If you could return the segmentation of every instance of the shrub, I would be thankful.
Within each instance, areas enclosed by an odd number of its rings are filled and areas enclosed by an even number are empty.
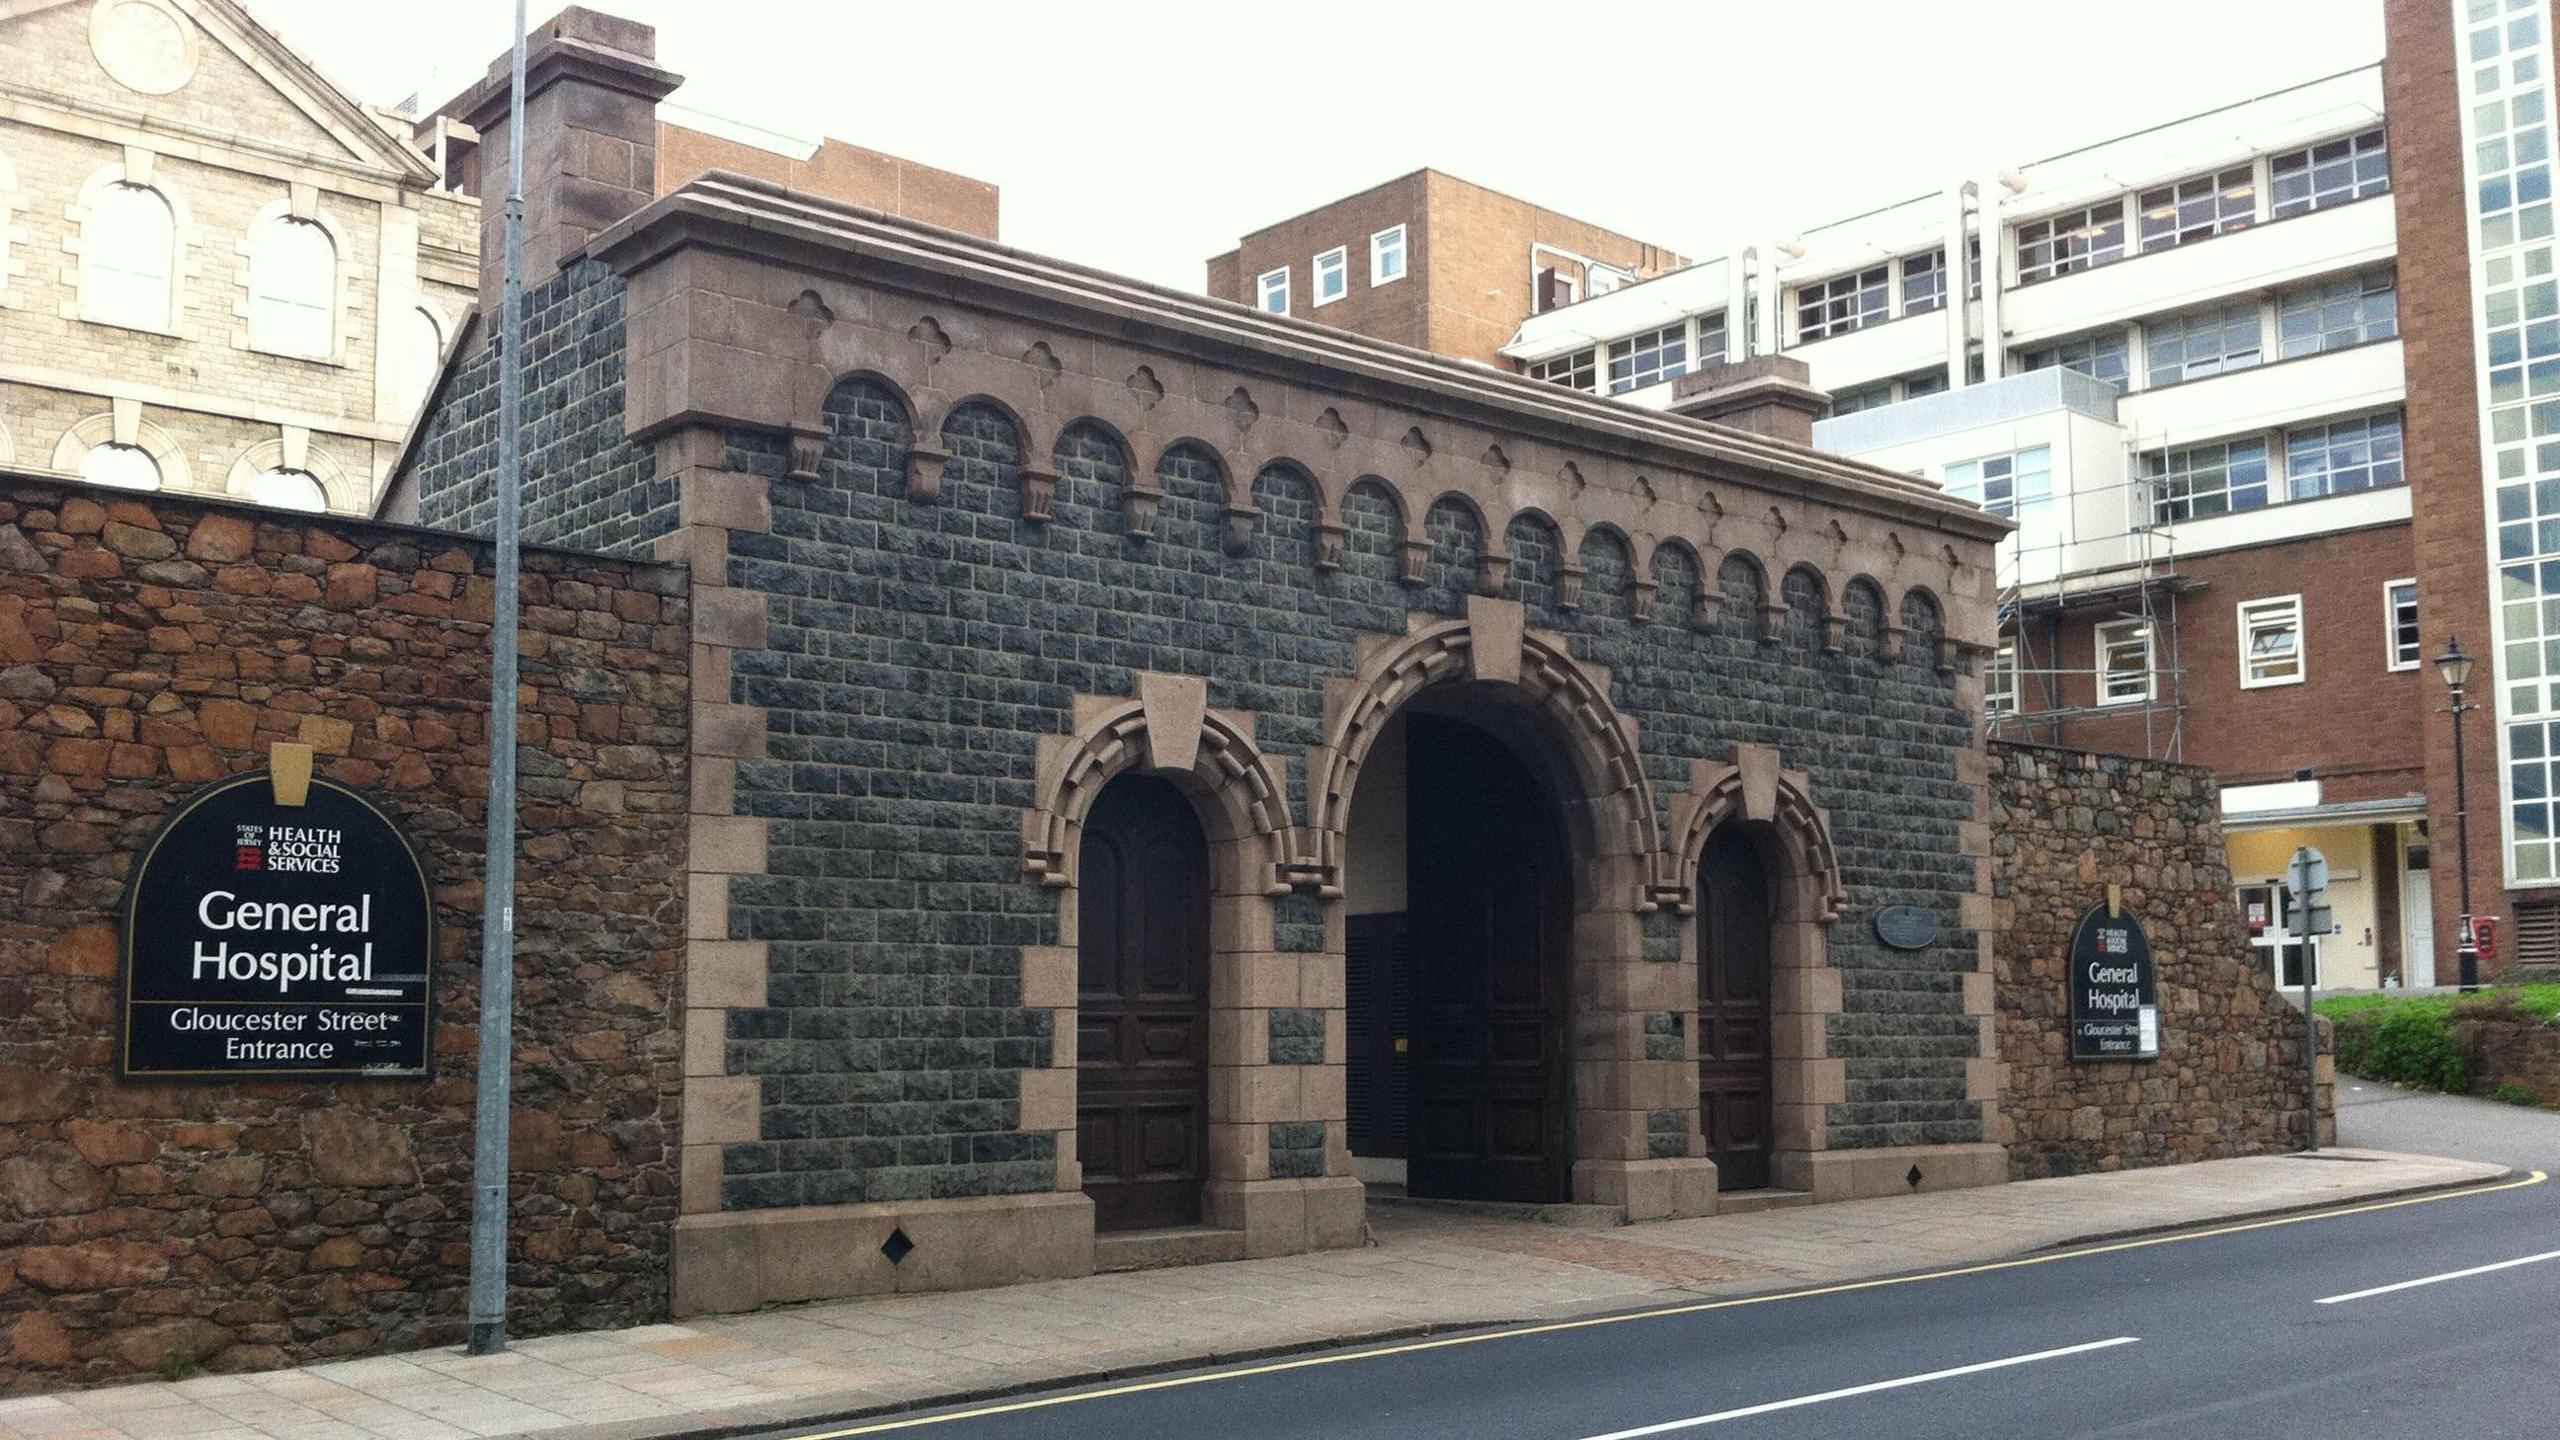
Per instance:
[[[2529,1087],[2513,1082],[2501,1082],[2492,1094],[2492,1098],[2503,1103],[2520,1106],[2537,1107],[2542,1104],[2542,1096]]]
[[[2469,1071],[2449,1028],[2443,1007],[2405,1005],[2367,1008],[2334,1018],[2336,1061],[2342,1069],[2365,1078],[2416,1088],[2463,1094],[2470,1088]]]

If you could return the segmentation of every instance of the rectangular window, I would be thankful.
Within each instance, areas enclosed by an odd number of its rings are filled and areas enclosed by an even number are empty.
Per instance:
[[[2390,185],[2384,129],[2376,129],[2275,156],[2270,160],[2271,213],[2279,218],[2388,192]]]
[[[1617,394],[1687,373],[1686,324],[1675,324],[1650,332],[1631,336],[1609,344],[1609,393]]]
[[[1405,278],[1407,265],[1407,227],[1401,224],[1372,234],[1370,238],[1371,283],[1373,287]]]
[[[1881,265],[1798,288],[1797,294],[1799,342],[1810,342],[1851,331],[1887,318],[1890,306],[1890,265]]]
[[[1729,345],[1725,313],[1718,311],[1696,317],[1697,337],[1694,351],[1695,365],[1700,366],[1725,361]]]
[[[1888,381],[1836,392],[1832,396],[1830,412],[1833,416],[1845,415],[1894,403],[1893,384]]]
[[[1953,464],[1946,467],[1944,487],[1948,493],[1978,503],[1988,513],[2013,518],[2036,514],[2051,507],[2050,447],[2040,446],[2016,452]]]
[[[1930,250],[1907,256],[1901,262],[1901,289],[1904,315],[1916,315],[1938,310],[1945,306],[1947,289],[1943,250]]]
[[[2026,353],[2021,357],[2024,368],[2029,371],[2056,367],[2072,370],[2109,384],[2121,394],[2129,385],[2129,349],[2126,332],[2106,331],[2079,337]]]
[[[2385,588],[2387,670],[2408,671],[2419,668],[2422,657],[2422,641],[2418,609],[2418,584],[2413,578],[2387,582]]]
[[[2016,650],[2012,644],[2002,644],[1995,652],[1986,671],[1984,686],[1984,706],[1986,716],[1993,719],[2017,714],[2019,710]]]
[[[2102,706],[2146,702],[2154,698],[2153,648],[2149,622],[2137,619],[2096,625],[2093,638],[2097,657],[2097,700]]]
[[[1558,384],[1587,392],[1593,390],[1596,378],[1596,349],[1587,348],[1530,364],[1527,373],[1531,378]]]
[[[2248,227],[2256,218],[2256,188],[2252,167],[2243,165],[2212,174],[2196,176],[2139,192],[2137,203],[2141,252],[2149,253]]]
[[[2225,308],[2151,321],[2144,326],[2148,384],[2157,387],[2255,366],[2262,360],[2263,334],[2260,308],[2254,301]]]
[[[2304,652],[2301,596],[2295,595],[2242,602],[2237,608],[2242,688],[2260,688],[2304,682]]]
[[[1347,247],[1338,246],[1312,257],[1312,307],[1320,307],[1341,299],[1347,294]]]
[[[1289,271],[1285,267],[1264,273],[1258,277],[1257,290],[1259,308],[1268,313],[1283,315],[1290,313]]]
[[[2281,358],[2291,358],[2394,337],[2397,333],[2396,274],[2388,269],[2357,277],[2350,277],[2287,292],[2278,297],[2278,328]]]
[[[2404,482],[2402,420],[2398,411],[2378,415],[2291,428],[2285,432],[2286,472],[2289,498],[2299,500],[2397,485]]]
[[[2125,257],[2125,204],[2121,198],[2019,225],[2016,230],[2019,268],[2018,283],[2024,285],[2118,261]]]
[[[2261,438],[2248,438],[2146,454],[2143,458],[2145,478],[2152,496],[2155,523],[2163,525],[2265,507],[2269,502],[2266,442]]]
[[[1907,378],[1901,383],[1904,399],[1914,399],[1945,392],[1949,389],[1948,377],[1944,369],[1933,369]]]

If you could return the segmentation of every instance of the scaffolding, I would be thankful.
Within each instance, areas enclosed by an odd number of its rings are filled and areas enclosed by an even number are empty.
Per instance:
[[[2121,437],[2123,481],[2093,490],[2066,488],[2047,503],[2070,507],[2069,522],[2044,542],[2030,544],[2024,524],[2000,548],[1999,643],[2004,652],[2009,704],[1996,710],[1987,695],[1984,725],[1989,737],[2071,746],[2073,726],[2107,722],[2104,749],[2128,750],[2123,728],[2139,721],[2143,755],[2172,762],[2183,760],[2184,696],[2179,597],[2202,584],[2179,572],[2175,530],[2161,521],[2152,484],[2139,470],[2135,437],[2128,431]],[[2106,668],[2098,627],[2136,621],[2148,647],[2149,679],[2141,697],[2105,698]],[[2065,636],[2085,630],[2089,664],[2066,665]],[[2121,507],[2121,527],[2083,534],[2081,524],[2110,514],[2109,496]]]

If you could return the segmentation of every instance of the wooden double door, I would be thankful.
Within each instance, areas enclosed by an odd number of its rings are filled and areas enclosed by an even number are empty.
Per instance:
[[[1570,1168],[1567,1014],[1569,899],[1566,846],[1552,805],[1504,744],[1482,729],[1447,718],[1418,714],[1407,719],[1408,879],[1405,958],[1411,969],[1407,1189],[1413,1195],[1547,1203],[1569,1198]]]
[[[1750,838],[1728,825],[1709,836],[1701,858],[1697,902],[1698,948],[1699,1084],[1702,1124],[1710,1157],[1717,1164],[1720,1191],[1769,1187],[1774,1125],[1771,994],[1773,895],[1769,874]]]
[[[1206,1170],[1209,1025],[1210,873],[1205,839],[1188,799],[1164,779],[1126,774],[1108,783],[1085,822],[1079,864],[1078,923],[1077,1154],[1098,1230],[1117,1231],[1200,1223]]]

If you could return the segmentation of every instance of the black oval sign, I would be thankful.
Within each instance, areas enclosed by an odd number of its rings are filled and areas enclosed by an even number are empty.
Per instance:
[[[1919,950],[1935,942],[1939,933],[1939,921],[1935,912],[1919,906],[1900,905],[1886,908],[1877,913],[1873,922],[1874,932],[1883,943],[1898,950]]]
[[[359,791],[315,775],[300,806],[279,805],[267,772],[214,782],[182,803],[138,858],[123,907],[124,1020],[120,1043],[122,1074],[131,1077],[347,1076],[423,1079],[431,1071],[433,909],[424,865],[390,816]]]

